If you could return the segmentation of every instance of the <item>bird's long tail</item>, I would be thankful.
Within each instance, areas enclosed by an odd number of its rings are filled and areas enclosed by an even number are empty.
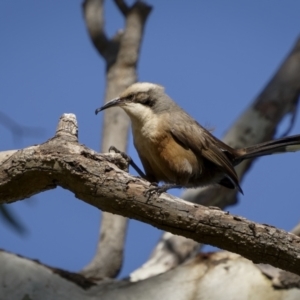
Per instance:
[[[265,142],[252,146],[242,149],[238,149],[239,154],[234,161],[234,165],[239,164],[242,160],[258,157],[267,155],[283,153],[288,152],[293,152],[300,151],[300,135],[296,135],[287,137]]]

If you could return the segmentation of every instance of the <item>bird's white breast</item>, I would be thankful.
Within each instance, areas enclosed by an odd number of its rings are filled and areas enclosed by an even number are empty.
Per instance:
[[[137,103],[129,103],[123,107],[124,111],[128,114],[130,118],[132,123],[132,127],[133,135],[136,139],[142,139],[146,143],[148,139],[153,139],[157,133],[159,129],[159,119],[157,115],[153,113],[150,107],[147,107],[141,104]]]

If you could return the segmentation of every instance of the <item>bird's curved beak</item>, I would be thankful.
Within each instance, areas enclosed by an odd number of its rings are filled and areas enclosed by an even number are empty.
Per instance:
[[[105,104],[105,105],[101,107],[96,109],[95,112],[96,116],[100,111],[102,111],[108,108],[122,105],[125,101],[125,99],[121,98],[117,97],[119,98],[116,98],[112,100],[111,100]]]

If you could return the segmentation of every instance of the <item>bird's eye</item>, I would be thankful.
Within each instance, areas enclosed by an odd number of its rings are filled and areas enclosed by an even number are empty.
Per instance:
[[[132,93],[133,94],[130,94],[126,97],[127,99],[132,101],[133,99],[134,101],[134,96],[136,96]]]
[[[153,101],[149,98],[147,98],[143,103],[144,105],[152,107],[151,106],[153,105]]]
[[[140,103],[146,106],[151,106],[149,107],[153,106],[154,102],[152,98],[146,93],[140,93],[136,95],[136,102]]]

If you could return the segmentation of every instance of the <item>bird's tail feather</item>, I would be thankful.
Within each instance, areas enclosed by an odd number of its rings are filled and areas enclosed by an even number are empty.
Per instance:
[[[242,149],[241,148],[242,155],[237,156],[235,161],[234,162],[235,165],[239,164],[242,160],[258,157],[267,155],[283,153],[288,152],[292,152],[299,151],[300,149],[300,135],[295,135],[293,136],[287,137],[265,142],[252,146]]]

